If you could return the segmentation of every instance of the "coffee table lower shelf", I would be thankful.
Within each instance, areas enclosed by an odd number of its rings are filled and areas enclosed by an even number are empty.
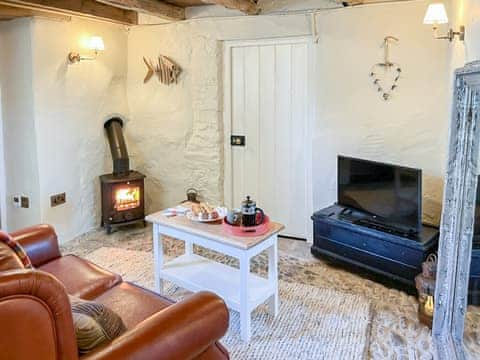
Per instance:
[[[204,257],[194,254],[186,254],[164,264],[164,266],[160,271],[160,278],[171,282],[188,290],[195,292],[205,290],[213,292],[220,295],[224,300],[229,308],[240,312],[240,270],[208,259]],[[275,294],[275,286],[266,279],[251,273],[248,274],[248,311],[251,311]]]

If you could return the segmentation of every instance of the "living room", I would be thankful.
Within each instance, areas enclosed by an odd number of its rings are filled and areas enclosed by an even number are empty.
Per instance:
[[[150,358],[317,359],[449,358],[447,342],[460,359],[468,353],[480,358],[479,308],[475,296],[474,206],[476,185],[471,180],[478,151],[468,148],[475,127],[453,127],[455,117],[476,118],[475,90],[459,92],[463,77],[476,76],[475,64],[454,75],[455,70],[479,59],[480,4],[475,0],[434,3],[427,1],[242,0],[196,1],[28,1],[0,1],[0,222],[6,244],[22,245],[34,269],[0,273],[0,319],[11,311],[7,286],[21,277],[55,275],[55,289],[66,287],[59,299],[73,308],[79,298],[109,307],[120,316],[119,334],[79,353],[71,326],[53,325],[73,336],[60,336],[54,351],[45,344],[41,358]],[[330,208],[334,203],[385,221],[386,215],[374,205],[393,195],[398,203],[404,195],[375,193],[362,205],[341,198],[342,178],[355,167],[378,174],[385,171],[405,176],[408,169],[415,170],[415,196],[413,230],[381,229],[342,217],[335,226]],[[0,358],[21,359],[40,343],[1,333]],[[420,247],[412,240],[426,228],[431,239]],[[203,267],[173,271],[192,259]],[[414,278],[434,265],[437,277]],[[445,214],[458,214],[453,227]],[[27,315],[19,330],[29,331]],[[462,317],[453,309],[468,306]],[[462,104],[474,110],[454,111]],[[325,209],[326,219],[313,216]],[[197,326],[182,332],[181,324]],[[335,238],[340,228],[349,233]],[[208,325],[203,338],[201,322]],[[464,80],[474,89],[477,82]],[[178,327],[167,323],[177,318]],[[172,344],[169,336],[181,339]],[[0,256],[14,256],[5,250]]]

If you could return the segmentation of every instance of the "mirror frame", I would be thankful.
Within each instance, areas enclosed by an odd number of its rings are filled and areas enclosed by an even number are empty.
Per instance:
[[[454,93],[450,131],[449,152],[445,184],[438,256],[438,264],[435,297],[435,309],[432,332],[436,358],[448,360],[459,359],[469,359],[463,343],[465,315],[467,308],[469,274],[470,268],[475,209],[480,139],[480,61],[468,64],[455,72]]]

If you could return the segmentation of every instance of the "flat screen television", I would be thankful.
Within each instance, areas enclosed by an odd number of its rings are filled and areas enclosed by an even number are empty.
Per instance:
[[[422,170],[342,156],[338,156],[338,204],[350,208],[362,211],[373,221],[403,232],[414,233],[418,232],[421,226],[422,205]]]

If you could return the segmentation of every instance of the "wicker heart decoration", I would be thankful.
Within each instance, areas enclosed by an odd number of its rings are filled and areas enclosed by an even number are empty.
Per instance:
[[[373,84],[377,87],[378,92],[382,94],[383,99],[386,101],[390,99],[392,92],[398,87],[398,83],[402,71],[399,65],[391,63],[381,63],[374,66],[371,71],[370,76],[373,80]]]

